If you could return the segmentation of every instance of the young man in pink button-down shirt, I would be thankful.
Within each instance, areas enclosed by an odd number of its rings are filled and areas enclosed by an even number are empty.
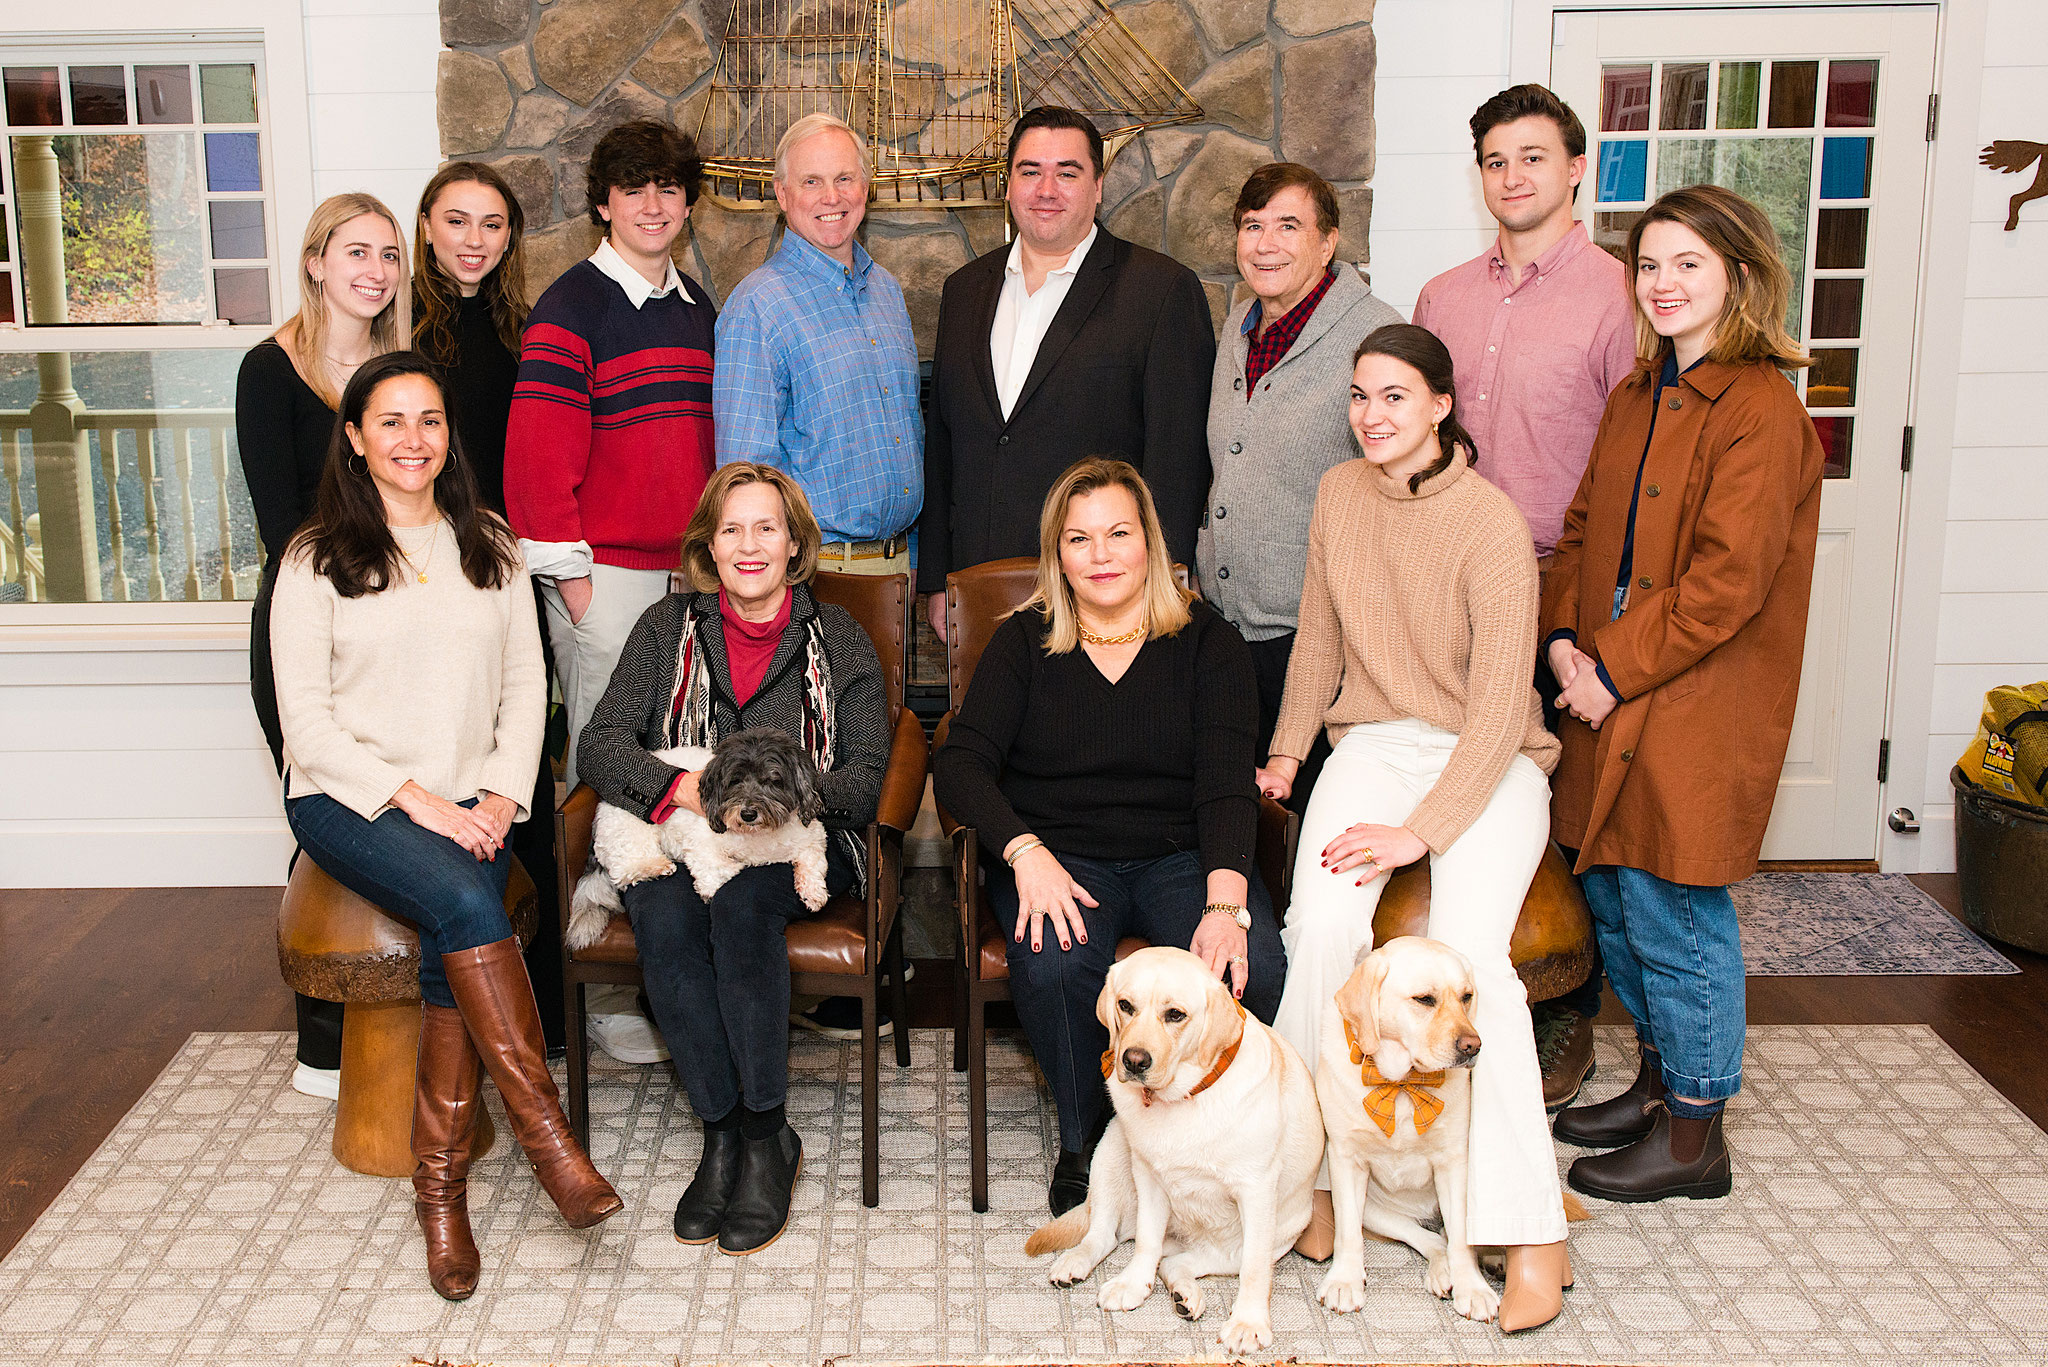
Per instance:
[[[1525,83],[1483,102],[1470,121],[1486,205],[1501,226],[1496,242],[1479,256],[1434,278],[1422,290],[1412,319],[1439,335],[1453,356],[1460,417],[1478,445],[1474,469],[1510,496],[1528,524],[1540,564],[1547,564],[1582,475],[1607,398],[1635,366],[1635,315],[1629,270],[1593,243],[1573,214],[1574,195],[1586,172],[1586,135],[1580,119],[1547,87]],[[1592,1069],[1592,1016],[1597,1013],[1602,975],[1596,966],[1584,989],[1533,1009],[1547,1105],[1553,1111],[1569,1103]],[[1531,662],[1547,706],[1556,691],[1545,666]]]

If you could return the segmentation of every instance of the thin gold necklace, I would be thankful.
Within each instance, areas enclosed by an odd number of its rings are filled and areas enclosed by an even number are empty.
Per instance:
[[[1149,623],[1141,623],[1138,627],[1128,632],[1113,636],[1104,636],[1093,633],[1084,625],[1078,625],[1079,633],[1085,643],[1098,646],[1117,646],[1129,644],[1145,637],[1149,628]]]
[[[438,535],[441,524],[438,520],[432,527],[424,566],[414,561],[402,543],[398,542],[394,534],[394,541],[407,563],[413,570],[419,583],[424,584],[428,582],[426,567],[430,567],[438,542]]]

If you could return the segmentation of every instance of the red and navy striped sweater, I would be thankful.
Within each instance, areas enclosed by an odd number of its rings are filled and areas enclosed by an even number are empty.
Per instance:
[[[635,308],[620,287],[588,260],[571,267],[541,296],[528,320],[506,437],[505,488],[510,524],[522,539],[553,543],[589,542],[596,562],[629,569],[667,569],[677,565],[680,537],[715,463],[712,386],[715,310],[704,287],[682,276],[689,303],[676,291]]]

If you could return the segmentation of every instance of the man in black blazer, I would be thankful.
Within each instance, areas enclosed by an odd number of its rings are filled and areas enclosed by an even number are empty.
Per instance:
[[[942,295],[926,443],[926,496],[919,524],[918,590],[935,594],[927,609],[935,631],[945,636],[943,588],[948,571],[1011,556],[1039,554],[1039,517],[1046,493],[1066,467],[1088,455],[1117,456],[1136,464],[1150,485],[1170,552],[1192,566],[1196,532],[1210,477],[1205,422],[1214,356],[1214,334],[1204,290],[1191,270],[1160,254],[1117,238],[1096,222],[1104,172],[1102,137],[1086,115],[1051,105],[1026,112],[1011,135],[1007,194],[1017,240],[965,265],[947,280]]]

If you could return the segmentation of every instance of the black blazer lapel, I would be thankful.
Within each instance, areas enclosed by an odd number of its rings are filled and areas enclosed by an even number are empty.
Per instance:
[[[994,374],[990,343],[995,318],[1005,278],[1007,249],[999,249],[982,258],[993,263],[993,271],[984,270],[973,282],[971,303],[973,310],[967,333],[971,346],[973,372],[977,378],[981,395],[987,406],[991,422],[999,428],[1004,421]]]
[[[1013,418],[1022,411],[1090,317],[1108,286],[1121,242],[1098,224],[1097,237],[1053,319],[1038,349],[1031,369],[1011,414]]]

